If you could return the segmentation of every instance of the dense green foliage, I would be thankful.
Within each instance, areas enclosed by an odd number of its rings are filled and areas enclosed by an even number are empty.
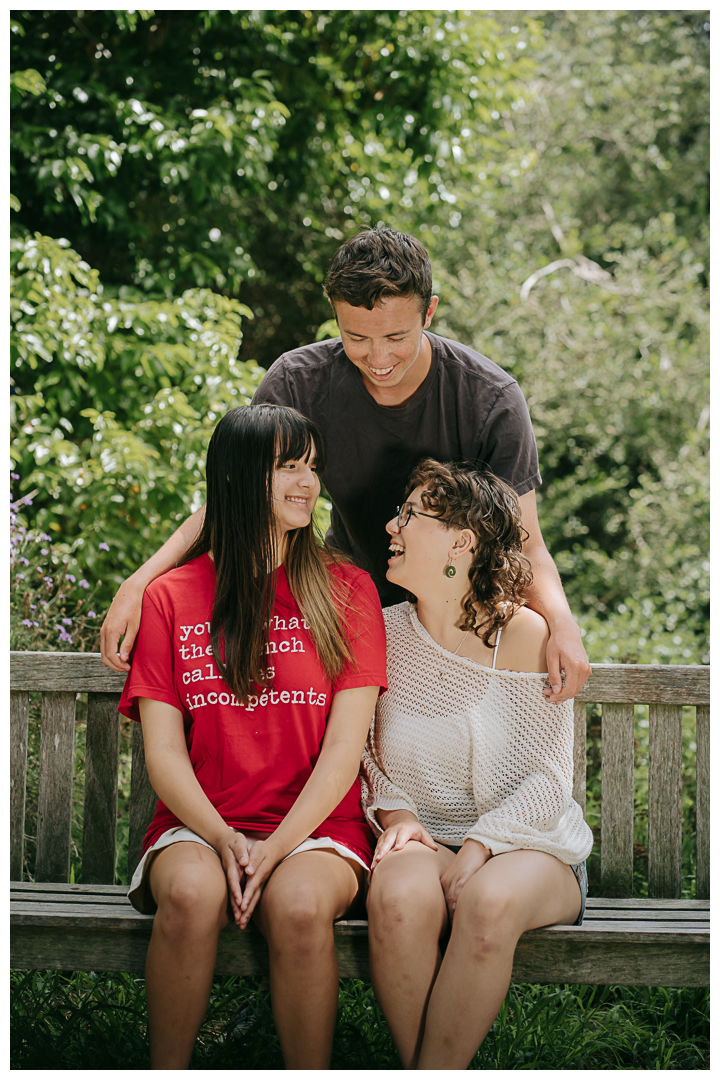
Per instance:
[[[445,13],[428,11],[237,11],[79,12],[59,11],[17,12],[11,48],[13,69],[34,77],[40,92],[17,92],[12,141],[13,189],[23,202],[16,219],[29,230],[67,237],[108,286],[136,285],[147,291],[176,295],[191,287],[208,287],[243,299],[261,317],[242,354],[269,364],[279,345],[305,343],[328,314],[318,285],[339,239],[415,200],[435,221],[446,223],[452,209],[439,198],[445,188],[436,173],[439,166],[458,174],[468,139],[494,154],[506,136],[495,104],[514,100],[517,77],[530,68],[516,39],[479,13],[452,21]]]
[[[336,243],[362,225],[384,220],[419,236],[431,251],[441,302],[434,329],[474,345],[518,377],[532,410],[542,466],[541,523],[595,660],[702,661],[707,656],[707,351],[708,31],[705,12],[549,11],[532,20],[516,12],[203,12],[19,11],[12,26],[13,303],[14,458],[20,495],[38,489],[26,523],[52,536],[60,560],[72,552],[100,579],[98,605],[202,497],[203,448],[215,420],[228,406],[247,400],[268,362],[284,348],[332,331],[319,283]],[[100,541],[112,550],[98,565]]]
[[[512,985],[501,1012],[469,1069],[607,1069],[705,1069],[709,1067],[709,990],[695,989],[565,987]],[[17,1069],[53,1069],[122,1070],[147,1068],[146,1006],[143,981],[131,975],[45,972],[12,973],[11,1067]],[[283,1069],[280,1048],[272,1020],[267,983],[254,979],[227,978],[214,981],[210,1006],[197,1041],[190,1069],[206,1070],[251,1069]],[[369,984],[358,980],[342,980],[331,1070],[397,1070],[399,1062],[389,1033]]]

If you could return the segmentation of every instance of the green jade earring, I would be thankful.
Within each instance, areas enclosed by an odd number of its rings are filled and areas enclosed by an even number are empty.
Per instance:
[[[449,559],[447,564],[444,568],[443,572],[446,577],[451,578],[455,576],[457,572],[456,568],[453,564],[451,559]]]

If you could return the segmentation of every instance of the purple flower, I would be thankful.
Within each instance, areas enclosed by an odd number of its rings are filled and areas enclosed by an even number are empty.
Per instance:
[[[97,617],[95,612],[91,610],[88,613],[88,617],[93,618]]]
[[[63,618],[61,621],[63,625],[68,626],[72,625],[72,621],[74,621],[70,618]]]
[[[15,480],[19,480],[20,478],[19,474],[13,473],[11,473],[11,479]]]
[[[20,562],[26,566],[29,566],[29,561],[26,557],[20,556],[18,560]]]
[[[37,609],[37,605],[31,604],[30,607],[30,609],[34,611],[35,610]]]
[[[78,584],[81,587],[89,590],[90,586],[86,579],[81,579]]]
[[[102,550],[109,551],[110,549],[108,544],[102,541],[99,545],[99,550]]]
[[[68,634],[63,628],[59,628],[59,637],[60,641],[67,642],[72,642],[72,638],[70,634]]]
[[[22,574],[18,573],[16,576],[16,580],[24,580],[25,576],[26,575]]]
[[[69,582],[75,583],[76,579],[75,576],[71,575],[72,574],[67,574],[66,576],[66,580],[71,581]]]
[[[53,578],[49,577],[44,577],[43,579],[49,588],[53,583]]]
[[[49,553],[48,549],[47,548],[43,548],[42,550],[41,548],[41,554],[44,555],[48,555]]]
[[[32,626],[32,622],[31,621],[27,619],[23,619],[22,621],[22,625],[27,626]]]
[[[52,539],[48,534],[42,533],[41,532],[40,536],[40,540],[49,541]]]

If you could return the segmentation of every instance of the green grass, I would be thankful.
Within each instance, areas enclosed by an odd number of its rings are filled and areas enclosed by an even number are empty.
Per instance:
[[[681,989],[513,985],[494,1025],[470,1069],[709,1069],[709,990]],[[11,977],[11,1069],[43,1069],[130,1070],[148,1068],[145,992],[143,979],[132,975],[46,972],[12,972]],[[210,1004],[191,1062],[192,1069],[282,1069],[282,1062],[265,983],[258,979],[228,978],[215,980]],[[391,1070],[400,1067],[389,1033],[368,982],[343,979],[331,1068]]]

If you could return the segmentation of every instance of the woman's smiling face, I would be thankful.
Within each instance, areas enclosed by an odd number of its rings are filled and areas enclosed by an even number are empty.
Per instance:
[[[316,453],[313,445],[307,458],[296,460],[288,460],[278,464],[274,472],[272,485],[274,510],[281,538],[289,531],[308,526],[312,518],[312,513],[320,491],[320,481],[316,471]]]
[[[458,534],[458,530],[446,528],[442,523],[432,521],[433,514],[424,507],[421,500],[422,487],[416,487],[407,499],[414,512],[406,525],[400,529],[396,515],[387,523],[386,530],[390,536],[390,557],[388,561],[387,579],[417,595],[424,583],[439,581]]]

